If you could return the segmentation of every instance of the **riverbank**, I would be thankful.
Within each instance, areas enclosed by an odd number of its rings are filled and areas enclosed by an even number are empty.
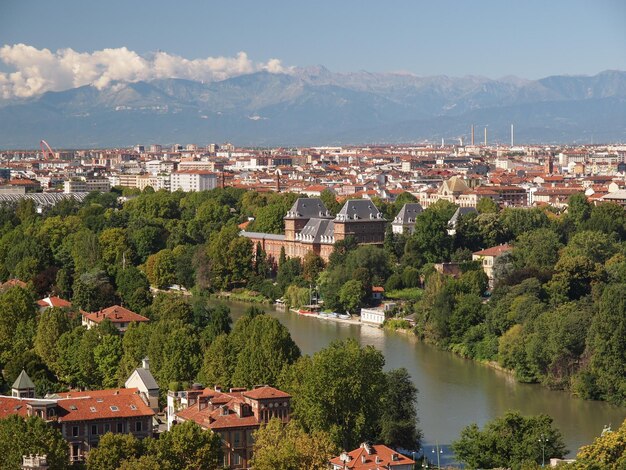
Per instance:
[[[358,319],[353,318],[347,319],[342,319],[337,317],[331,316],[321,316],[318,314],[313,313],[311,314],[300,314],[297,309],[289,308],[288,311],[302,317],[310,317],[322,320],[332,321],[334,322],[353,325],[364,325],[376,327],[376,325],[368,325],[367,323],[363,323]]]
[[[256,292],[244,289],[240,291],[221,291],[212,295],[218,299],[241,302],[256,304],[267,305],[272,305],[271,301],[262,295]]]
[[[336,341],[351,338],[363,345],[373,346],[382,352],[385,358],[386,369],[405,368],[411,376],[413,382],[419,390],[419,425],[425,432],[424,445],[429,455],[436,442],[446,445],[458,438],[463,428],[473,423],[483,426],[486,422],[502,415],[510,410],[518,410],[526,415],[547,414],[553,417],[555,424],[562,432],[572,456],[581,445],[594,441],[607,423],[622,423],[626,417],[626,408],[613,406],[605,402],[583,400],[572,396],[566,392],[552,390],[547,387],[517,382],[512,375],[491,365],[461,356],[422,341],[410,331],[403,331],[399,334],[378,327],[362,328],[362,322],[330,321],[308,321],[302,318],[306,316],[295,314],[269,306],[262,309],[286,326],[303,355],[312,355]],[[243,316],[250,304],[224,301],[230,308],[234,321]],[[443,456],[449,455],[446,446]]]

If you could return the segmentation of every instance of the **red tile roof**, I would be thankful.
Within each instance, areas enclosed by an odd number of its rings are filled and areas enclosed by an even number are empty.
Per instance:
[[[51,307],[68,308],[72,306],[71,302],[68,301],[55,296],[51,296],[43,299],[38,300],[37,303],[40,307],[44,308]]]
[[[23,399],[0,396],[0,419],[3,419],[11,415],[17,414],[26,418],[27,414],[27,407],[28,399]]]
[[[156,413],[146,405],[138,394],[138,389],[126,389],[132,391],[132,393],[109,394],[99,393],[96,394],[88,392],[86,396],[74,398],[58,400],[57,405],[60,409],[58,413],[60,422],[76,421],[83,421],[99,419],[118,418],[127,418],[152,416]]]
[[[1,284],[0,285],[0,289],[6,289],[14,287],[19,287],[24,288],[28,287],[26,283],[18,279],[10,279],[5,282]]]
[[[85,312],[81,312],[84,317],[94,322],[98,323],[102,322],[105,318],[110,320],[113,323],[145,322],[149,322],[148,318],[131,311],[121,306],[116,305],[99,311],[89,313]]]
[[[491,256],[495,257],[500,255],[511,250],[512,248],[509,244],[500,245],[472,253],[478,256]]]
[[[291,398],[291,395],[287,393],[270,386],[262,386],[242,393],[246,397],[257,400],[267,399],[284,398]]]
[[[383,445],[374,445],[370,446],[371,453],[369,453],[364,445],[348,453],[349,461],[343,462],[339,456],[331,459],[330,463],[347,469],[353,469],[370,470],[378,468],[391,468],[402,465],[412,465],[416,464],[413,460]]]

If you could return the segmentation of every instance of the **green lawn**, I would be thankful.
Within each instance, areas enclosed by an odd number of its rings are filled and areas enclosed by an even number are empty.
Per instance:
[[[423,294],[423,290],[419,288],[415,287],[416,288],[407,288],[389,291],[385,293],[385,298],[392,300],[405,300],[410,301],[419,300]]]

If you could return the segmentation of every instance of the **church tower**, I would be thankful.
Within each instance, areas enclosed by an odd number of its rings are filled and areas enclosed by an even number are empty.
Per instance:
[[[35,386],[34,384],[26,372],[23,370],[13,384],[12,389],[12,397],[19,398],[35,398]]]

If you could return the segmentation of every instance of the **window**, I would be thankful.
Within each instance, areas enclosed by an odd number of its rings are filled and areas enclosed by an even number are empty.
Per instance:
[[[142,423],[141,421],[137,421],[135,424],[135,431],[137,432],[141,432],[142,430]]]
[[[110,431],[110,425],[109,423],[105,423],[104,426],[104,433],[106,433]]]
[[[97,435],[98,433],[98,426],[94,424],[94,425],[91,426],[91,434],[93,435]]]
[[[117,432],[119,433],[123,433],[124,431],[124,423],[120,422],[118,422],[117,425]]]
[[[77,426],[73,426],[72,429],[72,435],[73,437],[77,437],[79,434],[79,427]]]
[[[110,406],[110,408],[112,412],[116,412],[120,410],[119,409],[117,406]]]
[[[239,431],[235,431],[234,434],[234,439],[233,439],[235,448],[236,447],[239,447],[241,444],[241,434]]]

